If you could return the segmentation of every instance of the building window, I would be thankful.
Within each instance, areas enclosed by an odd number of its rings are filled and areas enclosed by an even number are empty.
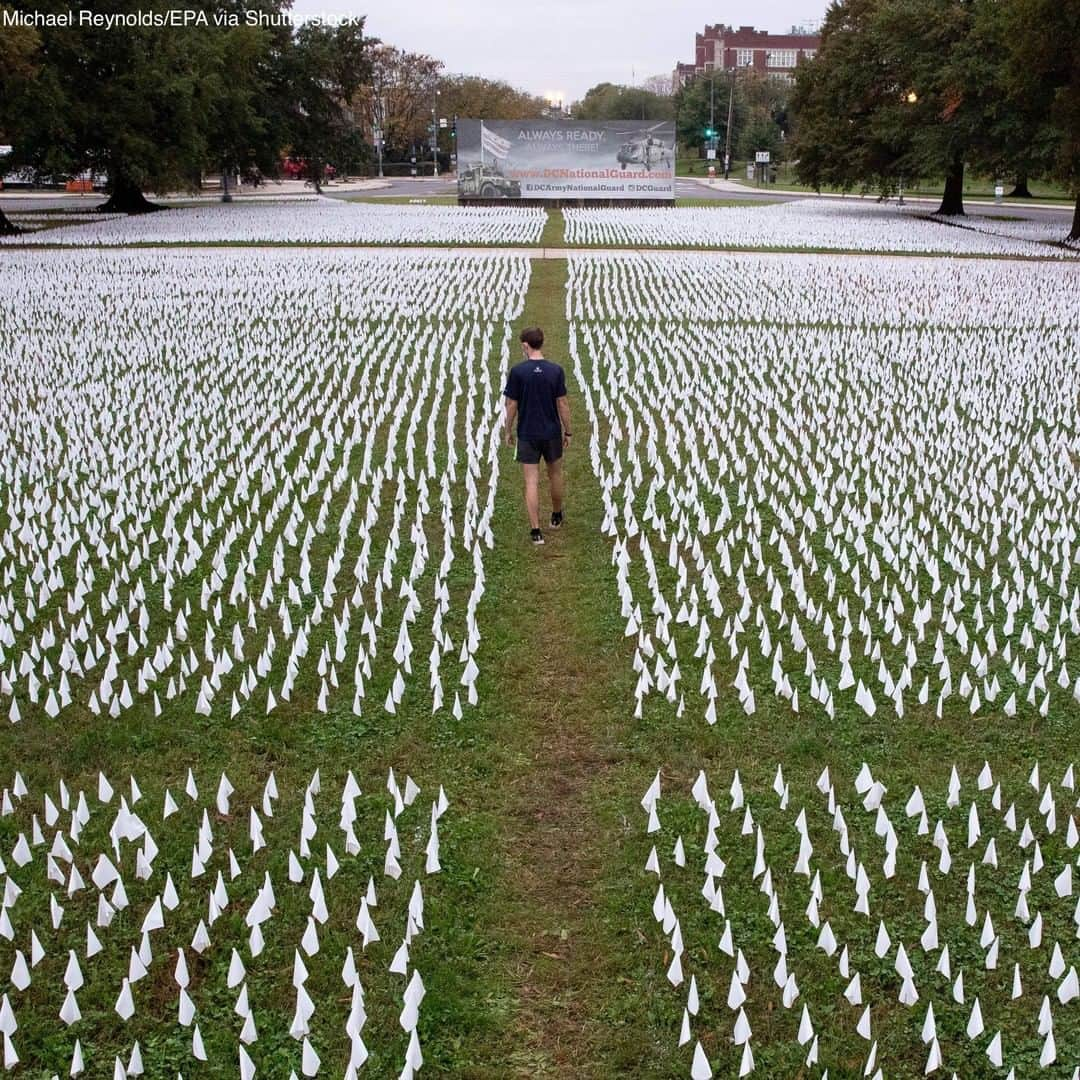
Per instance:
[[[766,63],[768,68],[789,69],[795,67],[796,59],[796,50],[790,49],[768,51],[766,55]]]
[[[740,67],[752,66],[754,53],[754,49],[736,49],[736,64]]]
[[[813,59],[816,54],[816,49],[805,49],[802,51],[804,59]]]

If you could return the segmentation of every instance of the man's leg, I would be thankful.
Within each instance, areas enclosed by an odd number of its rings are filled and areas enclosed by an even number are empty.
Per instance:
[[[531,529],[539,529],[539,464],[523,464],[525,491],[525,501]]]
[[[551,495],[552,511],[557,514],[563,512],[564,478],[561,459],[548,462],[548,477]]]

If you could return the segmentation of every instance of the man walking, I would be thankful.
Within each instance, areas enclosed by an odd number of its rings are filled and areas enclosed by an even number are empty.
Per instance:
[[[519,334],[524,361],[511,368],[505,390],[505,438],[507,446],[513,446],[514,425],[516,420],[517,448],[516,460],[523,465],[526,504],[533,545],[542,545],[544,541],[539,519],[539,461],[546,461],[552,502],[551,527],[556,530],[562,525],[564,484],[561,457],[571,438],[569,409],[564,373],[562,367],[545,359],[542,354],[544,335],[540,328],[527,328]]]

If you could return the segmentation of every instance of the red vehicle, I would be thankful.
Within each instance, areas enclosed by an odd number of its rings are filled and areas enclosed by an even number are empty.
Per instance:
[[[308,162],[304,159],[290,156],[284,159],[282,165],[283,172],[291,179],[298,179],[305,175],[308,169]],[[336,174],[336,170],[334,166],[327,164],[324,168],[324,179],[333,179]]]

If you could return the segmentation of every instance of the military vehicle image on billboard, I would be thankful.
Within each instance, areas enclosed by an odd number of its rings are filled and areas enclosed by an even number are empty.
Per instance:
[[[483,162],[475,161],[459,171],[458,186],[461,197],[478,198],[521,198],[521,189],[519,182],[504,176],[497,163],[489,161]]]

